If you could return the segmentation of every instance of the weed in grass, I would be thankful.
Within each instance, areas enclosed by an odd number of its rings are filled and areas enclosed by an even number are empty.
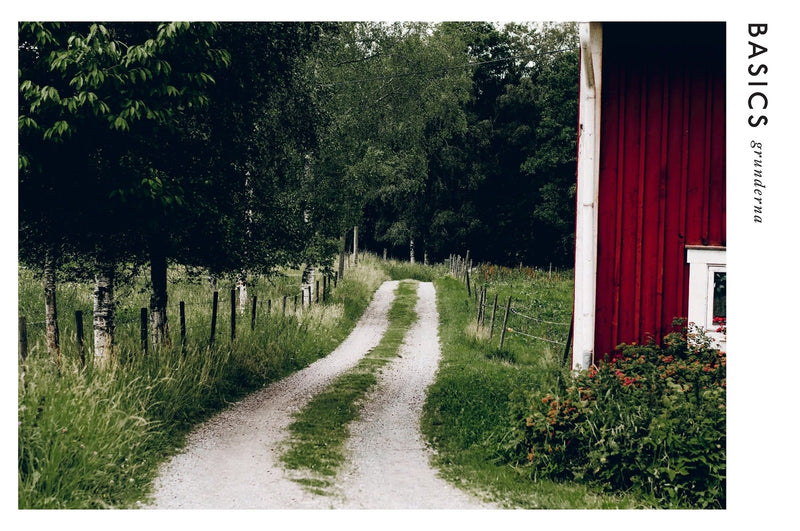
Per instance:
[[[490,359],[505,362],[512,363],[512,364],[517,362],[517,357],[515,353],[507,349],[498,349],[487,351],[486,357]]]

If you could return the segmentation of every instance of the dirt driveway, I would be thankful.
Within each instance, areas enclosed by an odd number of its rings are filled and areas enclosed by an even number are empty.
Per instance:
[[[185,450],[164,465],[154,485],[153,503],[147,508],[166,509],[475,509],[491,507],[442,480],[429,464],[429,452],[419,431],[419,421],[426,390],[434,378],[440,355],[434,286],[430,283],[419,283],[416,309],[418,318],[406,334],[399,357],[383,370],[373,391],[366,399],[361,418],[350,426],[351,436],[347,444],[348,461],[337,476],[334,494],[326,496],[312,494],[291,480],[279,461],[281,446],[288,436],[287,428],[292,421],[292,415],[378,344],[387,327],[387,315],[398,281],[390,281],[383,284],[349,337],[332,353],[302,370],[255,393],[201,425],[190,434]]]

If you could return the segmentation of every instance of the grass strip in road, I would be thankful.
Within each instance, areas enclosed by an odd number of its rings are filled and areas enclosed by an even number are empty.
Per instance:
[[[294,422],[289,426],[290,438],[287,450],[282,454],[281,459],[288,470],[293,471],[295,481],[315,494],[326,495],[339,468],[345,460],[344,446],[349,434],[349,424],[358,418],[361,410],[361,401],[376,383],[379,370],[397,356],[399,348],[408,329],[417,318],[415,310],[417,282],[403,281],[398,286],[395,299],[388,313],[388,328],[378,345],[351,369],[339,377],[295,415]]]

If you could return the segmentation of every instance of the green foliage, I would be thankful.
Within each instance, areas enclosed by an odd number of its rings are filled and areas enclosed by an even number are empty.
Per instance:
[[[587,482],[605,489],[639,492],[665,507],[725,508],[726,453],[725,354],[710,347],[709,341],[701,333],[684,331],[667,335],[663,345],[621,345],[621,356],[571,378],[565,375],[569,387],[518,391],[513,397],[510,408],[511,430],[503,445],[506,459],[526,470],[531,477]]]
[[[181,446],[188,429],[241,396],[305,366],[331,351],[352,329],[384,277],[367,257],[359,267],[348,270],[348,278],[333,291],[328,301],[295,315],[290,301],[286,317],[281,315],[280,295],[299,285],[299,272],[289,270],[284,278],[263,279],[249,290],[262,300],[273,299],[272,312],[268,314],[266,303],[260,307],[253,332],[247,318],[239,325],[236,340],[230,342],[228,312],[221,311],[215,345],[209,349],[210,293],[205,278],[199,279],[184,267],[170,269],[170,297],[187,302],[187,345],[181,346],[174,327],[172,347],[141,353],[138,330],[138,308],[146,306],[147,290],[141,278],[119,290],[117,350],[121,363],[109,370],[95,370],[91,362],[91,333],[87,338],[87,366],[82,368],[76,351],[73,319],[62,319],[63,359],[60,368],[52,363],[44,347],[41,329],[29,327],[30,355],[19,367],[18,408],[18,507],[43,509],[130,507],[147,495],[160,462]],[[39,320],[43,307],[42,292],[32,284],[33,276],[24,270],[20,272],[20,314]],[[61,283],[58,290],[61,314],[71,316],[71,311],[91,304],[90,285]]]
[[[499,451],[509,434],[508,411],[514,404],[512,398],[518,391],[549,386],[560,374],[562,351],[545,342],[529,342],[507,337],[502,351],[498,349],[498,334],[491,338],[475,335],[475,303],[468,299],[463,283],[451,277],[435,279],[443,358],[434,384],[430,387],[424,408],[422,423],[423,433],[436,451],[436,462],[445,477],[473,489],[500,504],[512,508],[572,509],[581,508],[640,508],[643,502],[631,496],[605,493],[579,482],[561,483],[541,478],[534,482],[515,465],[510,466]],[[494,268],[495,275],[489,285],[489,291],[499,290],[501,299],[513,293],[539,299],[540,309],[558,315],[562,305],[570,305],[572,283],[570,274],[553,275],[549,280],[548,273],[504,268]]]

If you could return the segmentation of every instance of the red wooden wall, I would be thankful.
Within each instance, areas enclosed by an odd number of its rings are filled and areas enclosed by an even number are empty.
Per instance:
[[[645,342],[652,337],[659,341],[670,330],[673,317],[686,317],[688,306],[688,268],[685,251],[687,245],[725,245],[725,25],[701,23],[605,23],[603,45],[598,222],[598,262],[595,345],[595,359],[601,359],[621,342]]]

